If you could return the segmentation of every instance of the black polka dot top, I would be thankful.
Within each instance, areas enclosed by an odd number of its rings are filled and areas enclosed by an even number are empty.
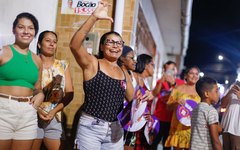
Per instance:
[[[126,79],[122,80],[113,79],[101,71],[100,67],[98,62],[98,71],[95,77],[87,81],[84,81],[83,83],[85,95],[85,100],[83,110],[86,113],[93,116],[107,121],[112,122],[117,120],[117,115],[119,114],[123,107],[123,103],[125,95],[126,87]]]

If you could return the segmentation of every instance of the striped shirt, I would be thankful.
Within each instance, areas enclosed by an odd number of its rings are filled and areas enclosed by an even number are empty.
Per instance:
[[[191,124],[191,140],[190,149],[193,150],[212,150],[212,146],[209,128],[208,125],[215,124],[213,123],[218,123],[218,114],[215,108],[208,104],[204,102],[200,102],[197,107],[195,107],[192,113]]]

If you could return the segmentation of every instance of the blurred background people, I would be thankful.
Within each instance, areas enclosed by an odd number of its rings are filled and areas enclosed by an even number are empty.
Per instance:
[[[124,45],[123,49],[122,54],[120,57],[118,61],[119,67],[120,65],[122,69],[127,71],[131,77],[132,81],[133,87],[136,87],[137,85],[136,80],[133,75],[133,71],[135,70],[136,66],[135,54],[133,49],[131,47]],[[124,142],[125,140],[124,146],[124,150],[133,150],[134,148],[135,143],[136,139],[135,133],[133,132],[125,131],[124,129]],[[129,103],[126,101],[125,100],[124,105],[124,106],[126,110],[127,108],[130,116],[130,113],[132,101]]]
[[[151,144],[151,149],[156,150],[157,150],[158,145],[162,140],[163,149],[165,150],[169,150],[172,148],[170,147],[165,147],[165,142],[169,134],[170,125],[172,117],[172,111],[168,110],[166,104],[173,88],[179,85],[184,84],[184,80],[177,78],[177,74],[178,72],[176,67],[176,63],[172,61],[167,61],[163,66],[163,76],[157,82],[157,83],[155,87],[152,91],[153,96],[158,98],[155,108],[154,115],[159,119],[160,123],[160,128],[158,134],[155,139],[152,145]]]
[[[168,138],[167,139],[165,143],[165,147],[174,147],[175,150],[185,149],[189,149],[190,143],[190,137],[191,131],[190,126],[186,126],[184,125],[178,120],[176,112],[179,104],[183,106],[186,102],[186,100],[192,100],[198,103],[200,102],[200,98],[197,93],[195,87],[195,85],[199,78],[199,73],[200,71],[198,67],[189,67],[185,72],[184,78],[186,82],[187,83],[178,86],[173,89],[170,96],[168,101],[167,102],[167,106],[168,108],[173,110],[173,112],[170,129]]]
[[[98,58],[89,54],[83,46],[83,42],[87,34],[90,30],[97,20],[106,20],[114,21],[107,14],[109,4],[104,1],[100,1],[97,8],[93,13],[79,29],[74,35],[70,43],[71,50],[77,62],[83,71],[85,99],[81,117],[80,116],[75,143],[77,145],[77,149],[106,149],[123,150],[123,130],[117,118],[117,116],[123,108],[123,103],[125,97],[128,102],[132,100],[134,91],[129,74],[118,66],[117,62],[122,53],[124,43],[121,36],[117,33],[112,31],[104,34],[100,40],[100,46]]]
[[[141,101],[147,101],[147,112],[146,112],[143,114],[148,122],[149,121],[151,121],[152,117],[150,113],[151,113],[151,107],[152,101],[150,101],[154,98],[150,90],[150,88],[149,84],[147,80],[148,77],[152,77],[154,72],[154,64],[153,60],[151,56],[146,54],[141,54],[137,56],[137,61],[136,68],[134,72],[134,76],[137,82],[137,85],[141,86],[144,89],[146,94],[145,94],[137,99],[138,103]],[[138,131],[136,131],[136,137],[135,150],[146,150],[150,148],[150,145],[146,139],[144,132],[145,127],[149,124],[148,123],[147,121],[147,125],[146,123],[145,126]]]
[[[134,51],[132,48],[126,45],[124,45],[123,49],[122,54],[119,59],[118,61],[118,65],[124,70],[128,71],[129,75],[131,76],[133,87],[135,87],[137,83],[136,84],[136,80],[133,75],[133,71],[135,70],[136,66],[136,62],[135,58],[136,58]]]
[[[62,148],[60,139],[64,138],[64,134],[61,122],[62,122],[62,112],[63,108],[69,104],[72,100],[74,94],[72,81],[70,73],[69,63],[64,60],[59,60],[55,58],[55,54],[57,49],[57,40],[58,42],[57,36],[55,32],[47,30],[42,32],[39,36],[37,46],[38,53],[42,61],[43,65],[42,80],[42,84],[43,92],[45,96],[44,102],[41,104],[40,108],[43,112],[39,112],[39,118],[38,125],[39,123],[38,134],[37,139],[35,140],[33,145],[32,150],[37,150],[41,148],[42,139],[47,149],[58,150]]]
[[[0,124],[0,150],[10,150],[8,149],[16,150],[30,150],[33,142],[37,135],[37,115],[36,110],[44,99],[44,96],[41,90],[41,82],[42,64],[40,58],[29,50],[29,46],[33,39],[37,35],[39,27],[37,19],[30,13],[25,12],[19,14],[14,21],[13,24],[12,30],[15,37],[15,42],[10,45],[4,46],[0,55]]]
[[[240,82],[238,81],[235,83],[234,83],[230,89],[224,97],[222,98],[221,103],[221,108],[226,108],[226,112],[224,112],[221,123],[223,130],[223,149],[226,150],[234,150],[232,149],[240,150],[240,119],[239,121],[240,115]]]

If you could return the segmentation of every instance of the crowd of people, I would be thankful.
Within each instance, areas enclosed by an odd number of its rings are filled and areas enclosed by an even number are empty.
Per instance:
[[[89,150],[99,149],[126,150],[157,150],[160,141],[164,150],[208,149],[221,150],[240,149],[239,139],[240,141],[239,119],[240,111],[239,107],[240,91],[240,85],[234,84],[223,98],[221,107],[227,108],[220,126],[218,111],[212,106],[220,100],[217,81],[208,77],[199,77],[200,69],[196,66],[190,67],[184,71],[184,79],[178,78],[177,63],[168,60],[163,66],[162,76],[157,82],[152,91],[149,85],[148,78],[153,76],[155,66],[153,57],[147,54],[136,55],[135,51],[130,47],[125,45],[121,35],[117,32],[111,31],[102,35],[99,46],[99,52],[97,56],[89,54],[83,43],[86,36],[97,21],[104,20],[114,21],[108,14],[108,2],[100,1],[97,8],[74,34],[69,45],[72,53],[77,63],[83,71],[83,84],[85,96],[84,103],[79,114],[72,149]],[[4,46],[0,55],[0,150],[39,150],[44,147],[50,150],[64,149],[65,134],[62,125],[62,110],[73,100],[74,92],[69,63],[65,60],[60,60],[55,57],[58,39],[56,32],[46,30],[40,33],[37,44],[37,55],[30,51],[29,46],[39,29],[38,21],[31,13],[20,13],[14,21],[12,29],[15,37],[15,43]],[[120,112],[127,113],[124,117],[129,116],[129,120],[124,124],[119,116]],[[218,137],[223,132],[223,146]],[[158,100],[153,104],[154,98]]]

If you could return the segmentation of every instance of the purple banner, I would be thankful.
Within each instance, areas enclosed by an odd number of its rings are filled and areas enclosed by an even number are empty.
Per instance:
[[[146,121],[144,114],[146,113],[147,109],[147,102],[145,101],[146,102],[139,101],[139,98],[143,95],[145,94],[145,90],[141,86],[137,86],[135,89],[135,92],[133,101],[130,103],[122,110],[118,116],[118,120],[119,120],[123,128],[127,131],[129,131],[134,132],[139,130],[145,125]]]
[[[191,126],[191,118],[193,107],[194,109],[197,105],[197,104],[194,100],[190,100],[188,99],[184,105],[178,105],[178,107],[176,113],[177,117],[180,122],[181,123],[186,126]]]
[[[147,123],[144,130],[144,134],[148,143],[148,144],[152,144],[153,141],[156,137],[159,131],[160,127],[160,123],[158,119],[153,115],[151,115],[151,118]]]

